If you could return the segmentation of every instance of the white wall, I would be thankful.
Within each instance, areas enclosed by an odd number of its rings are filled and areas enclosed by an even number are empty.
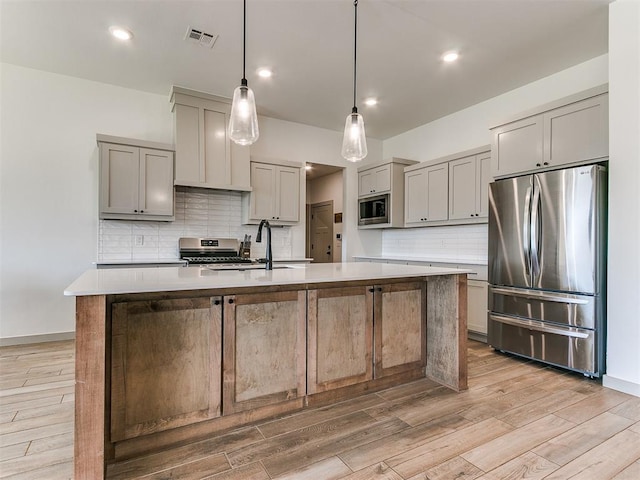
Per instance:
[[[610,143],[609,200],[608,308],[607,373],[603,381],[604,385],[640,396],[640,254],[640,197],[637,192],[640,181],[640,1],[618,0],[609,6],[609,39]]]
[[[74,331],[74,299],[62,296],[64,288],[95,261],[97,244],[98,160],[96,132],[168,143],[172,143],[172,122],[167,98],[84,80],[2,64],[0,96],[2,100],[1,165],[0,201],[2,246],[0,264],[0,338]]]
[[[173,123],[168,96],[156,95],[86,80],[24,68],[9,64],[0,64],[1,131],[0,162],[0,339],[74,331],[74,299],[62,296],[63,289],[97,260],[98,205],[98,164],[97,133],[168,143],[173,143]],[[357,167],[340,158],[341,133],[269,118],[260,117],[261,138],[251,149],[256,155],[302,162],[309,161],[347,167],[345,194],[354,197],[357,187]],[[344,235],[353,254],[368,252],[367,234],[362,240],[355,227]],[[291,229],[292,255],[304,256],[304,223]],[[369,161],[381,159],[382,145],[381,141],[369,140]],[[347,206],[345,217],[356,218],[356,204]]]

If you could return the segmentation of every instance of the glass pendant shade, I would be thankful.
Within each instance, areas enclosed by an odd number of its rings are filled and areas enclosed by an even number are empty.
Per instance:
[[[362,117],[357,111],[348,115],[346,119],[342,148],[342,155],[347,161],[356,162],[362,160],[367,156],[367,149],[364,122]]]
[[[243,146],[252,144],[257,141],[259,134],[255,100],[253,92],[246,84],[246,80],[243,79],[242,84],[235,89],[233,97],[229,125],[229,137],[235,143]]]

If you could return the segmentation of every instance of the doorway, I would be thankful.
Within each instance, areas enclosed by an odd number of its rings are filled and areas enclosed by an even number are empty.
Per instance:
[[[333,221],[334,223],[333,200],[310,205],[309,240],[309,253],[311,258],[313,258],[313,263],[329,263],[333,262]]]

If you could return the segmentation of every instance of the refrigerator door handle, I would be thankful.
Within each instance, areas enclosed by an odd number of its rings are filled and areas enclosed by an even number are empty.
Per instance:
[[[532,299],[562,303],[582,305],[588,305],[588,301],[575,295],[567,294],[550,294],[545,292],[533,291],[523,291],[519,289],[504,288],[498,287],[491,287],[491,293]]]
[[[540,273],[540,262],[539,249],[540,237],[539,239],[540,231],[539,219],[540,217],[540,187],[534,184],[533,191],[533,199],[531,207],[531,254],[532,276],[537,277]],[[534,280],[532,278],[532,286]]]
[[[490,314],[490,319],[498,322],[545,333],[555,334],[565,336],[584,339],[589,337],[589,333],[584,333],[571,329],[559,327],[551,327],[542,322],[534,320],[527,320],[503,316],[502,315]]]
[[[525,259],[525,271],[527,275],[531,275],[531,253],[530,249],[531,237],[531,203],[532,187],[528,187],[525,195],[524,216],[522,235],[522,242]]]

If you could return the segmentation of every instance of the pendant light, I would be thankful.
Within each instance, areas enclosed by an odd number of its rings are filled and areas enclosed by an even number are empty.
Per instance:
[[[364,123],[362,116],[358,113],[356,105],[356,87],[357,31],[357,10],[358,0],[354,0],[354,89],[354,104],[352,109],[352,113],[347,116],[345,126],[342,148],[342,155],[347,161],[356,162],[365,158],[367,154],[367,150]]]
[[[239,145],[250,145],[256,142],[259,136],[258,124],[254,94],[252,90],[248,87],[245,73],[246,55],[246,0],[244,0],[243,15],[243,75],[240,86],[236,87],[233,96],[229,125],[229,136],[232,141]]]

